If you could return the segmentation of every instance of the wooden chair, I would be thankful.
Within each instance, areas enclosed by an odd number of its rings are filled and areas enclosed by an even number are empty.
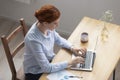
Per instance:
[[[24,38],[27,32],[27,27],[26,26],[23,17],[22,19],[21,17],[20,22],[21,25],[17,27],[17,28],[12,31],[14,32],[12,32],[7,36],[5,35],[1,36],[1,38],[5,52],[9,66],[12,74],[12,80],[24,80],[24,76],[23,67],[18,71],[16,71],[15,63],[14,63],[13,59],[18,52],[24,47],[24,40],[21,40],[23,41],[19,43],[15,48],[14,50],[13,48],[12,52],[9,45],[10,43],[20,32],[23,33]],[[20,76],[20,78],[17,77]]]

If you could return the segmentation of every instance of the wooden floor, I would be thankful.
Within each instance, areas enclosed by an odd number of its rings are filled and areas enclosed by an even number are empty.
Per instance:
[[[9,69],[5,54],[3,48],[1,41],[0,39],[0,80],[11,80],[11,76],[10,69]],[[3,17],[0,16],[0,36],[4,34],[7,35],[16,27],[19,23],[20,22],[16,21]],[[120,80],[120,61],[119,61],[117,66],[116,69],[116,79],[114,80]],[[22,60],[23,62],[23,55],[18,55],[15,59],[17,65],[15,65],[19,68],[21,64],[19,64]],[[13,45],[17,44],[17,41],[21,39],[20,35],[17,39],[18,40],[16,40],[12,43],[11,47],[13,47]],[[57,53],[60,48],[61,47],[59,47],[55,45],[55,53]],[[112,80],[112,73],[111,76],[109,80]],[[63,35],[61,36],[65,36],[63,37],[68,38],[67,36]],[[23,49],[21,52],[23,53]]]

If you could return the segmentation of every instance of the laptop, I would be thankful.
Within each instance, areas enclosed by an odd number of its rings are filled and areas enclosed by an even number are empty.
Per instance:
[[[84,64],[80,63],[71,67],[71,69],[76,70],[81,70],[88,71],[92,71],[93,69],[95,59],[96,55],[95,51],[97,46],[98,39],[98,35],[97,37],[96,42],[93,52],[92,50],[87,50],[86,54],[84,58],[85,59],[85,63]],[[72,59],[76,57],[73,52],[72,57]]]
[[[88,50],[86,53],[85,58],[84,56],[85,60],[85,63],[84,64],[80,63],[71,67],[71,69],[76,70],[81,70],[88,71],[92,71],[93,69],[94,62],[95,58],[95,52],[93,51]],[[72,55],[72,59],[76,57],[73,53]]]

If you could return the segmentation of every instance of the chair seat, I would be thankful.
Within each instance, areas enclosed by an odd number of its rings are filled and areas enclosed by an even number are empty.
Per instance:
[[[25,80],[24,69],[23,68],[23,64],[17,72],[17,76],[18,80]]]

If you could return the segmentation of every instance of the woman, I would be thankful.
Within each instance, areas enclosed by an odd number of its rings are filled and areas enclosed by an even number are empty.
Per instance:
[[[80,56],[75,58],[75,59],[68,62],[69,61],[65,61],[56,63],[50,63],[53,58],[55,55],[53,51],[54,45],[54,44],[58,44],[60,46],[64,48],[66,48],[70,50],[76,54],[77,55],[82,55],[79,52],[83,53],[83,56],[86,50],[87,49],[79,49],[73,48],[71,44],[65,39],[60,36],[55,30],[56,27],[58,26],[60,18],[60,13],[58,9],[55,6],[51,5],[45,5],[40,8],[40,9],[35,12],[35,17],[36,17],[38,21],[33,24],[31,28],[28,32],[25,38],[25,47],[24,62],[24,66],[25,76],[26,80],[38,80],[42,73],[49,73],[59,71],[67,68],[78,63],[83,63],[84,61],[85,60],[81,57]]]

